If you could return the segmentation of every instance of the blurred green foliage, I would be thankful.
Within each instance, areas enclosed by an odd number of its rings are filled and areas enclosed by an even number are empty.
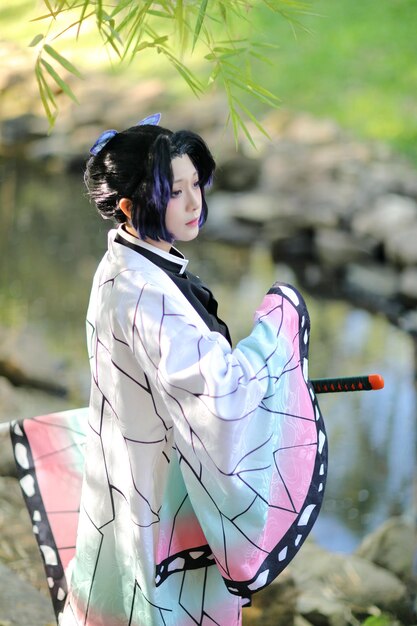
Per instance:
[[[275,0],[264,0],[236,30],[240,36],[263,43],[275,44],[276,48],[264,48],[259,53],[270,60],[268,64],[251,56],[252,79],[281,100],[281,106],[293,111],[308,111],[318,116],[331,118],[360,137],[382,140],[417,162],[417,72],[415,36],[417,21],[417,2],[413,0],[364,0],[355,3],[350,0],[309,0],[306,11],[292,12],[290,21],[268,9],[267,5],[279,5]],[[14,0],[12,5],[0,7],[0,18],[3,39],[13,39],[26,46],[44,27],[43,22],[29,21],[41,13],[40,6],[33,0]],[[115,62],[105,54],[98,55],[98,48],[102,43],[98,34],[90,29],[85,37],[76,41],[68,32],[58,48],[65,57],[69,50],[72,62],[87,74],[88,62],[115,72]],[[144,50],[144,54],[132,62],[123,64],[120,69],[137,80],[138,67],[145,78],[155,74],[155,61],[150,51]],[[179,90],[178,76],[159,54],[157,63],[158,73],[172,91],[189,97],[189,91]],[[183,61],[201,81],[207,83],[210,79],[210,68],[203,63],[200,56],[191,57],[185,55]],[[260,119],[269,106],[242,93],[241,101]],[[46,56],[50,63],[54,64],[54,60]]]
[[[279,48],[269,69],[258,66],[258,79],[269,89],[280,96],[282,105],[290,109],[308,111],[316,115],[332,118],[361,137],[385,141],[417,162],[417,108],[416,104],[417,82],[416,42],[417,4],[414,0],[363,0],[356,2],[349,0],[312,0],[311,14],[302,18],[303,28],[293,29],[284,22],[273,23],[263,11],[259,11],[259,18],[253,25],[254,29],[264,33],[266,38],[273,38]]]
[[[305,6],[301,0],[189,0],[141,0],[114,0],[105,4],[100,0],[43,0],[32,22],[40,24],[29,45],[36,50],[35,72],[40,98],[49,123],[53,126],[59,111],[57,90],[77,103],[77,99],[68,82],[71,75],[81,79],[79,68],[54,45],[71,36],[73,44],[86,37],[94,45],[104,47],[112,58],[121,63],[131,63],[142,58],[144,52],[150,52],[155,65],[159,57],[163,58],[185,82],[191,91],[197,96],[204,94],[218,84],[226,97],[231,122],[236,140],[241,130],[253,144],[246,120],[250,120],[260,131],[265,132],[251,110],[251,103],[257,101],[271,107],[278,106],[278,99],[253,77],[252,64],[268,62],[267,55],[275,46],[269,41],[257,41],[251,34],[250,24],[260,10],[265,10],[272,20],[291,20],[304,12]],[[195,71],[187,60],[194,56],[203,67],[203,71]],[[249,105],[244,103],[243,98],[249,101]]]
[[[362,624],[362,626],[394,626],[399,623],[389,616],[384,614],[380,614],[382,615],[368,617]]]

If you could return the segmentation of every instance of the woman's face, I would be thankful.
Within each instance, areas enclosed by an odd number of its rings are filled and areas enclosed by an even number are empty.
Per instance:
[[[172,234],[175,240],[182,241],[189,241],[194,239],[199,233],[199,223],[202,207],[202,196],[199,181],[198,172],[187,154],[172,159],[173,184],[170,201],[169,201],[166,209],[165,222],[167,230]]]

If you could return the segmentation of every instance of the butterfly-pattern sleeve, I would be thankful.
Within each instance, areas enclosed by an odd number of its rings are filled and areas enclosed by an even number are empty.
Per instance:
[[[312,388],[308,380],[308,350],[310,327],[306,306],[300,294],[289,285],[275,284],[257,310],[253,331],[232,350],[226,340],[217,333],[201,332],[184,314],[180,304],[148,284],[143,287],[128,321],[122,324],[131,349],[160,392],[172,416],[175,444],[181,471],[192,506],[230,593],[245,596],[269,584],[296,554],[315,521],[322,501],[327,467],[327,446],[323,420]]]

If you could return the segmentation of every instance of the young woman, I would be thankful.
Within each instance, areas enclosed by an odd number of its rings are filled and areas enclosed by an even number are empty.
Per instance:
[[[217,315],[217,303],[209,289],[188,270],[188,262],[173,244],[196,238],[208,215],[205,192],[213,177],[215,162],[202,138],[189,131],[172,132],[157,125],[159,118],[154,116],[122,132],[106,131],[93,146],[85,177],[88,192],[103,217],[115,219],[119,226],[109,232],[108,249],[95,275],[87,317],[88,343],[92,377],[84,477],[75,557],[67,574],[70,589],[59,622],[65,626],[178,626],[205,625],[238,626],[241,622],[241,609],[252,593],[270,583],[294,556],[314,523],[322,500],[326,468],[326,443],[322,418],[307,375],[309,319],[301,294],[288,285],[275,284],[256,311],[253,332],[233,349],[226,325]]]

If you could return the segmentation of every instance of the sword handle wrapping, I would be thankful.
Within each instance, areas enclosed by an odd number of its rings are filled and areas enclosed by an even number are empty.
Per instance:
[[[376,390],[384,388],[384,379],[378,374],[372,374],[370,375],[347,377],[328,378],[312,379],[310,382],[312,383],[315,393],[325,393],[344,392],[368,390]]]

